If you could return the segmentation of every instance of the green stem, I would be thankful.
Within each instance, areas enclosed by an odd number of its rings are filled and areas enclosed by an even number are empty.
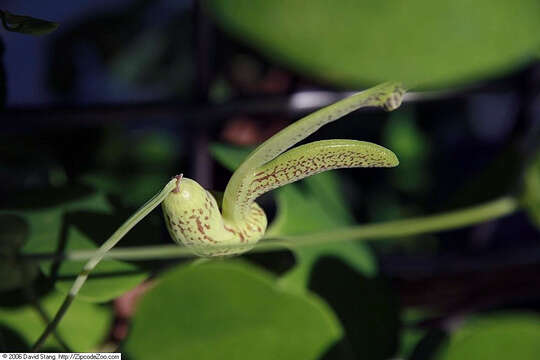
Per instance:
[[[305,244],[325,242],[331,239],[330,241],[340,241],[366,239],[374,239],[403,237],[432,232],[450,230],[467,226],[482,222],[499,218],[513,213],[519,208],[519,203],[517,199],[513,197],[502,197],[502,198],[479,205],[436,215],[386,222],[375,224],[363,225],[314,234],[293,236],[286,237],[289,240],[294,241],[295,246],[302,246]]]
[[[401,237],[416,235],[426,233],[456,229],[509,215],[518,210],[518,201],[512,197],[505,197],[475,206],[435,215],[373,224],[363,225],[311,234],[301,235],[280,236],[260,242],[251,252],[267,252],[299,247],[303,247],[323,243]],[[196,257],[190,249],[175,245],[161,245],[119,249],[112,249],[103,255],[103,260],[141,260]],[[67,261],[82,261],[92,258],[97,252],[92,250],[81,250],[67,253],[61,259]],[[28,255],[29,258],[50,260],[51,256],[47,254]]]
[[[32,282],[33,278],[29,273],[29,269],[28,265],[23,262],[22,271],[23,279],[24,283],[23,290],[25,295],[27,299],[31,305],[43,322],[46,327],[49,322],[49,316],[45,310],[41,305],[35,292]],[[60,335],[54,330],[53,335],[57,341],[64,351],[68,352],[72,352],[70,348]]]
[[[135,261],[140,260],[164,259],[187,258],[201,258],[194,254],[192,248],[175,245],[158,245],[156,246],[142,246],[123,248],[112,249],[103,256],[102,261],[113,260]],[[79,262],[87,260],[91,258],[96,254],[96,250],[76,250],[62,255],[47,253],[24,254],[20,256],[29,261],[66,261]],[[262,252],[277,251],[285,249],[289,247],[287,242],[279,240],[268,240],[258,244],[254,249],[249,252]],[[225,248],[229,248],[233,245],[226,245]],[[214,246],[219,247],[219,245]]]
[[[431,232],[449,230],[467,226],[508,215],[516,211],[519,207],[518,201],[512,197],[505,197],[476,206],[437,215],[353,227],[314,234],[279,237],[279,241],[266,241],[259,244],[254,251],[270,251],[311,245],[315,244],[366,239],[373,239],[402,237]],[[164,188],[133,215],[95,252],[73,252],[67,255],[68,260],[81,260],[87,256],[89,260],[78,276],[60,308],[52,321],[38,340],[32,350],[37,351],[44,343],[50,334],[54,332],[57,326],[87,279],[89,274],[104,257],[126,260],[168,258],[178,256],[186,256],[189,250],[181,247],[163,246],[128,249],[111,250],[126,233],[164,200],[177,184],[174,178]]]
[[[161,191],[140,208],[115,231],[107,241],[105,241],[99,249],[93,253],[91,257],[75,280],[69,292],[53,320],[49,324],[41,336],[34,345],[32,349],[33,352],[37,351],[44,343],[50,334],[55,331],[58,324],[66,312],[87,279],[89,274],[101,260],[109,250],[117,244],[126,234],[132,228],[145,217],[164,200],[167,195],[176,187],[177,180],[172,178]]]

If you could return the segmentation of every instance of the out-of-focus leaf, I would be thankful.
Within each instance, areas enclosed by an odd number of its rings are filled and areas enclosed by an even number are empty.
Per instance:
[[[212,103],[218,104],[222,104],[231,99],[234,93],[234,90],[225,78],[219,77],[212,84],[209,90],[209,98]]]
[[[112,60],[110,67],[111,72],[115,75],[129,82],[135,82],[148,67],[155,66],[157,61],[156,57],[160,55],[165,49],[167,39],[158,31],[154,29],[147,33],[143,33],[140,37],[135,39],[123,49],[119,49],[119,53]]]
[[[430,147],[428,141],[418,128],[412,113],[399,112],[392,114],[388,122],[384,131],[383,142],[384,146],[390,148],[400,156],[400,166],[395,169],[392,173],[392,182],[397,188],[406,192],[416,193],[429,190],[429,173],[426,168],[429,155]]]
[[[92,272],[89,279],[79,293],[78,298],[82,300],[93,302],[105,302],[117,297],[142,282],[148,275],[133,264],[117,261],[102,261]],[[43,269],[46,273],[56,279],[55,286],[64,293],[68,293],[76,277],[83,268],[84,263],[80,262],[65,261],[56,270],[53,264],[44,263],[42,267],[50,267]],[[66,251],[79,250],[91,250],[96,249],[96,243],[76,228],[71,226],[67,232],[67,244]],[[98,223],[93,226],[100,226]]]
[[[489,201],[495,198],[506,195],[515,189],[522,175],[526,159],[519,144],[515,142],[511,142],[500,151],[498,155],[460,188],[452,197],[449,204],[445,207],[458,208]]]
[[[291,184],[276,190],[277,215],[267,232],[267,236],[292,235],[307,234],[311,232],[324,231],[353,224],[353,219],[342,191],[338,176],[330,171],[303,179],[304,187],[297,184]],[[282,285],[305,290],[312,266],[319,257],[327,255],[340,257],[350,265],[356,269],[367,274],[372,274],[376,272],[376,266],[372,255],[365,245],[346,242],[316,245],[293,249],[298,264],[282,278]],[[249,153],[250,149],[234,147],[222,144],[213,144],[211,148],[212,153],[218,162],[232,171],[239,166]]]
[[[44,35],[56,30],[59,25],[58,23],[53,22],[35,18],[28,16],[24,16],[12,14],[4,10],[0,10],[0,16],[2,20],[3,27],[8,31],[15,32],[32,35]]]
[[[34,263],[24,262],[17,257],[19,251],[23,246],[26,241],[28,234],[28,226],[22,217],[14,215],[4,214],[0,214],[0,284],[0,291],[7,291],[22,287],[31,283],[38,273],[38,268]]]
[[[0,255],[15,255],[17,252],[24,244],[28,235],[28,226],[22,218],[14,215],[0,215],[0,228],[3,230],[0,234]]]
[[[334,347],[329,353],[340,359],[356,359],[387,360],[393,358],[397,350],[399,327],[399,306],[389,284],[381,277],[366,277],[355,269],[334,257],[324,257],[315,264],[309,284],[309,289],[323,298],[331,307],[337,315],[345,331],[345,336]],[[337,357],[339,353],[347,356]]]
[[[120,128],[109,128],[105,134],[96,157],[96,161],[100,166],[109,170],[117,169],[136,168],[140,171],[142,166],[146,170],[157,171],[164,167],[168,167],[177,160],[177,156],[179,148],[177,138],[165,132],[148,130],[126,134],[124,129]]]
[[[426,332],[425,330],[413,329],[402,329],[400,335],[400,343],[398,352],[399,358],[409,359],[414,351],[415,347],[419,344],[424,336],[425,336]]]
[[[437,329],[431,330],[428,328],[417,326],[418,323],[437,316],[437,312],[431,309],[419,308],[405,308],[401,314],[401,321],[402,325],[400,335],[400,344],[397,356],[399,358],[414,360],[430,360],[432,355],[445,338],[445,333],[441,330]]]
[[[340,227],[344,227],[352,224],[353,220],[340,187],[339,178],[335,173],[326,172],[304,179],[305,188],[298,184],[291,184],[277,190],[277,216],[268,231],[268,236],[293,235],[307,234],[322,231],[326,231]],[[372,276],[376,271],[376,263],[368,247],[364,244],[348,242],[338,242],[340,243],[315,244],[308,247],[293,248],[298,264],[282,278],[282,284],[294,287],[305,288],[309,280],[309,276],[314,263],[322,256],[337,256],[358,271]]]
[[[97,50],[97,55],[107,63],[125,46],[132,43],[143,26],[143,16],[144,12],[151,1],[145,0],[135,0],[125,4],[115,11],[107,10],[97,14],[93,14],[82,21],[78,21],[73,27],[68,28],[53,39],[48,77],[50,86],[56,91],[66,95],[75,90],[79,82],[80,73],[78,68],[77,59],[81,45],[88,45]]]
[[[240,165],[253,149],[248,147],[237,147],[219,143],[215,143],[211,145],[210,150],[212,155],[219,163],[230,171],[234,171]]]
[[[0,265],[0,291],[7,291],[16,289],[22,287],[26,284],[30,283],[38,275],[38,268],[32,264],[23,263],[12,257],[6,258],[2,255],[0,255],[1,260]]]
[[[108,308],[75,300],[57,328],[57,332],[70,348],[82,352],[95,350],[100,343],[105,340],[112,317],[111,312]],[[0,308],[0,325],[12,330],[22,338],[28,346],[32,345],[42,333],[46,325],[44,320],[32,305],[27,305],[19,308]],[[57,291],[40,300],[44,311],[52,318],[63,302],[64,295]],[[60,348],[54,336],[50,336],[45,345],[51,347]],[[10,348],[7,343],[7,350],[15,351],[18,349]]]
[[[438,329],[434,329],[430,331],[415,330],[415,332],[411,334],[412,329],[406,332],[409,333],[409,336],[417,336],[423,333],[422,338],[417,341],[413,349],[408,353],[404,354],[404,358],[411,360],[432,360],[434,356],[440,347],[448,338],[448,334],[442,330]]]
[[[29,346],[25,341],[19,334],[8,327],[0,324],[0,352],[25,352],[29,350]]]
[[[166,274],[142,299],[133,320],[132,329],[124,348],[134,359],[158,358],[215,359],[315,359],[341,336],[341,328],[332,311],[316,297],[310,294],[297,295],[287,292],[275,284],[275,278],[253,266],[236,262],[214,262],[193,266],[181,266]]]
[[[291,0],[284,2],[261,0],[211,0],[208,5],[216,20],[225,30],[269,57],[285,64],[304,74],[345,86],[365,85],[392,79],[400,79],[410,86],[426,88],[445,88],[449,86],[465,84],[506,73],[525,63],[534,57],[540,44],[540,4],[535,0],[522,0],[511,2],[504,0],[484,0],[478,1],[458,0],[436,1],[422,0],[373,2],[352,0],[336,2],[321,0],[310,1],[308,7],[304,0]]]
[[[164,174],[151,173],[125,174],[117,174],[105,172],[93,172],[85,175],[79,180],[83,183],[89,185],[104,192],[118,196],[121,200],[123,205],[133,207],[137,207],[143,204],[155,194],[155,190],[163,186],[171,176],[164,176]]]
[[[109,67],[111,74],[134,85],[151,86],[155,88],[165,88],[165,91],[172,92],[177,96],[188,92],[193,80],[194,68],[192,39],[193,17],[187,7],[180,11],[161,18],[162,23],[145,28],[131,41],[120,47],[114,57],[110,59]]]
[[[28,240],[22,249],[21,253],[48,253],[52,254],[80,250],[96,249],[123,222],[119,222],[106,234],[102,231],[99,238],[90,238],[67,221],[70,213],[84,211],[90,214],[100,214],[104,216],[111,216],[111,207],[103,195],[99,193],[82,194],[68,201],[53,205],[49,204],[36,210],[26,209],[2,211],[4,215],[16,215],[22,217],[28,225]],[[89,279],[80,292],[80,298],[90,301],[107,301],[116,297],[136,285],[147,276],[132,264],[116,261],[107,261],[100,264],[92,273]],[[57,288],[62,291],[66,292],[83,266],[83,262],[64,262],[59,265],[54,262],[41,262],[40,267],[43,272],[54,280]],[[95,222],[87,226],[98,230],[103,228],[103,221]],[[46,198],[46,190],[43,190],[43,197]],[[89,217],[90,222],[94,220],[90,215]]]
[[[134,145],[134,148],[129,150],[128,153],[144,165],[155,166],[170,166],[175,160],[177,156],[179,147],[177,139],[173,137],[170,133],[154,131],[153,132],[145,131],[143,136],[138,139]]]
[[[347,219],[343,220],[335,216],[324,208],[324,204],[322,204],[316,196],[313,188],[309,190],[299,184],[285,186],[276,191],[276,199],[278,207],[276,217],[267,232],[269,236],[290,235],[297,235],[327,230],[334,227],[347,224]],[[327,176],[327,174],[319,174],[313,176]]]
[[[181,171],[178,159],[178,140],[169,134],[156,131],[147,131],[143,133],[127,134],[117,130],[109,130],[105,135],[96,158],[99,169],[87,173],[81,177],[80,181],[84,183],[109,194],[113,194],[118,197],[124,206],[136,208],[142,205],[155,194],[155,190],[161,187],[174,175]]]
[[[354,223],[354,218],[349,207],[347,199],[343,190],[342,182],[336,172],[329,172],[316,176],[312,176],[304,180],[304,183],[308,193],[315,194],[320,204],[323,205],[326,212],[333,220],[336,225],[350,225]]]
[[[52,87],[57,91],[66,95],[75,90],[81,78],[82,71],[78,71],[81,46],[95,52],[96,58],[102,61],[112,78],[111,84],[117,89],[125,89],[127,84],[131,93],[135,91],[146,99],[168,97],[189,97],[194,75],[192,36],[193,23],[190,8],[181,3],[167,4],[152,0],[132,0],[124,2],[120,7],[106,7],[104,11],[94,13],[78,22],[54,39],[53,48],[51,52],[51,65],[48,76]],[[120,92],[115,91],[109,96],[123,96]],[[159,21],[155,21],[155,16],[159,17]]]
[[[524,360],[534,360],[538,359],[540,352],[540,318],[537,314],[529,313],[501,313],[489,315],[479,316],[470,320],[462,327],[451,335],[449,342],[441,348],[435,358],[439,360],[505,360],[509,358]]]
[[[522,201],[532,222],[538,227],[540,228],[540,150],[533,159],[527,168],[524,175],[524,191],[522,197]]]

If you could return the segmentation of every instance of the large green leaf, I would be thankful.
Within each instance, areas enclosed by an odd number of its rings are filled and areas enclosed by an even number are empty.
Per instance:
[[[450,341],[440,350],[436,359],[441,360],[504,360],[510,359],[537,360],[540,355],[540,316],[532,313],[501,313],[499,314],[480,316],[469,321],[451,336]]]
[[[283,63],[304,74],[345,86],[355,86],[395,79],[403,81],[410,86],[436,88],[469,83],[506,73],[532,60],[540,45],[540,3],[535,0],[476,0],[444,0],[440,1],[416,0],[358,1],[296,0],[278,1],[256,0],[211,0],[208,5],[217,22],[228,32],[272,59]]]
[[[95,351],[100,343],[105,340],[112,318],[111,312],[108,308],[75,300],[56,330],[64,342],[75,351]],[[34,343],[44,330],[46,325],[44,320],[32,304],[16,308],[0,308],[0,336],[2,336],[5,328],[15,331],[26,343],[28,347]],[[58,292],[54,292],[41,300],[41,306],[50,319],[56,312],[62,303],[64,295]],[[59,346],[53,335],[46,341],[46,346],[59,349]],[[10,344],[6,344],[7,350],[15,351],[15,349],[9,349]]]
[[[135,359],[161,358],[210,359],[315,359],[341,336],[341,328],[331,310],[318,298],[310,294],[299,295],[287,292],[277,285],[273,276],[245,263],[233,262],[212,262],[193,266],[181,266],[166,274],[142,299],[133,320],[133,325],[125,346],[125,351]]]
[[[25,209],[18,209],[1,212],[5,215],[18,215],[28,223],[28,240],[20,252],[27,253],[39,253],[60,254],[75,250],[87,250],[96,249],[122,223],[122,219],[115,218],[111,214],[111,207],[103,195],[99,193],[82,193],[74,198],[66,201],[54,199],[58,204],[48,203],[39,208],[31,210]],[[135,265],[117,261],[107,261],[99,264],[90,276],[89,280],[80,292],[80,298],[90,301],[107,301],[116,297],[140,283],[147,275],[141,272]],[[78,273],[82,270],[84,262],[72,262],[66,261],[59,264],[49,261],[42,261],[40,265],[41,271],[55,281],[56,288],[66,293]],[[36,200],[35,207],[39,206],[40,194],[34,194]],[[115,219],[115,225],[103,219],[111,218]],[[93,237],[89,237],[90,229],[93,229]],[[58,191],[68,193],[68,189]],[[71,218],[78,219],[72,223]],[[45,197],[45,190],[41,197]]]

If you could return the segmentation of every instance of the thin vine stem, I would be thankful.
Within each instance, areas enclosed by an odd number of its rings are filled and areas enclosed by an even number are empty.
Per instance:
[[[257,246],[253,251],[271,251],[333,242],[401,237],[431,232],[449,230],[495,219],[515,212],[519,207],[518,201],[512,197],[505,197],[480,205],[437,215],[365,225],[308,235],[286,236],[271,240],[266,239]],[[33,347],[31,351],[37,351],[43,345],[50,334],[54,331],[87,279],[89,274],[101,260],[105,258],[129,260],[167,258],[178,256],[187,256],[191,250],[181,247],[167,246],[142,247],[134,249],[121,249],[111,250],[125,234],[162,202],[165,197],[176,187],[177,182],[175,177],[162,190],[144,205],[122,225],[117,230],[96,252],[72,252],[66,255],[66,260],[82,260],[88,256],[89,260],[75,280],[73,285],[57,313]]]
[[[176,186],[177,182],[176,178],[172,178],[165,186],[162,190],[141,207],[116,230],[102,245],[98,250],[93,253],[81,272],[75,280],[68,294],[54,318],[49,324],[43,333],[33,346],[32,351],[35,352],[43,345],[50,334],[54,332],[58,324],[68,309],[87,279],[89,274],[101,260],[125,235],[130,230],[160,204],[163,200]]]
[[[345,241],[350,240],[391,238],[411,236],[426,233],[450,230],[464,227],[483,222],[499,218],[513,213],[519,209],[519,202],[516,198],[508,196],[482,204],[431,216],[419,217],[403,220],[399,220],[358,226],[314,234],[289,237],[290,240],[294,240],[296,245],[325,242],[325,239],[331,238],[331,241]]]
[[[253,248],[250,252],[268,252],[301,247],[305,247],[325,243],[361,240],[371,240],[411,236],[434,232],[445,231],[464,227],[510,215],[519,209],[519,204],[517,199],[513,197],[504,197],[478,205],[434,215],[365,225],[360,225],[341,229],[302,235],[279,236],[264,239]],[[112,249],[102,256],[103,260],[125,260],[129,261],[197,257],[190,249],[176,245],[161,245],[159,246],[145,246],[129,248]],[[68,261],[83,261],[91,258],[98,252],[91,250],[70,251],[60,256],[59,260]],[[58,255],[54,254],[29,254],[24,257],[39,261],[55,259]]]

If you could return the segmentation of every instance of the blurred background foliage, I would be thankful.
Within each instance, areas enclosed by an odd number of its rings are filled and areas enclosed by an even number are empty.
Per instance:
[[[348,0],[336,4],[325,0],[311,1],[308,7],[302,0],[268,2],[263,0],[237,0],[229,1],[211,0],[209,6],[219,23],[229,32],[273,59],[312,77],[344,86],[354,86],[378,83],[390,79],[399,79],[416,88],[444,88],[465,85],[507,72],[514,66],[530,62],[537,53],[540,43],[537,36],[530,35],[539,31],[538,15],[540,7],[537,1],[527,0],[514,2],[485,0],[472,3],[466,0],[435,2],[426,0],[373,2]]]
[[[270,236],[312,233],[351,225],[427,215],[509,195],[518,197],[526,210],[502,219],[455,231],[371,242],[334,243],[274,252],[248,254],[234,261],[209,262],[180,259],[145,261],[107,261],[100,264],[56,333],[46,345],[46,350],[103,351],[118,349],[134,360],[161,355],[203,359],[246,358],[336,359],[482,359],[538,359],[540,330],[539,240],[540,209],[540,68],[537,61],[540,47],[540,3],[534,0],[430,1],[313,1],[213,0],[98,0],[45,2],[5,0],[1,10],[23,17],[9,18],[8,31],[0,32],[0,195],[3,199],[0,216],[0,351],[27,351],[57,308],[83,263],[59,260],[61,255],[95,249],[135,210],[163,186],[171,176],[181,172],[210,188],[223,190],[232,171],[254,146],[302,115],[343,95],[344,90],[355,91],[385,80],[403,80],[413,92],[401,109],[390,114],[365,110],[324,128],[309,139],[350,138],[375,142],[394,150],[401,162],[396,169],[351,169],[321,174],[280,189],[259,199],[271,219]],[[118,245],[124,247],[170,244],[160,212],[155,210]]]

